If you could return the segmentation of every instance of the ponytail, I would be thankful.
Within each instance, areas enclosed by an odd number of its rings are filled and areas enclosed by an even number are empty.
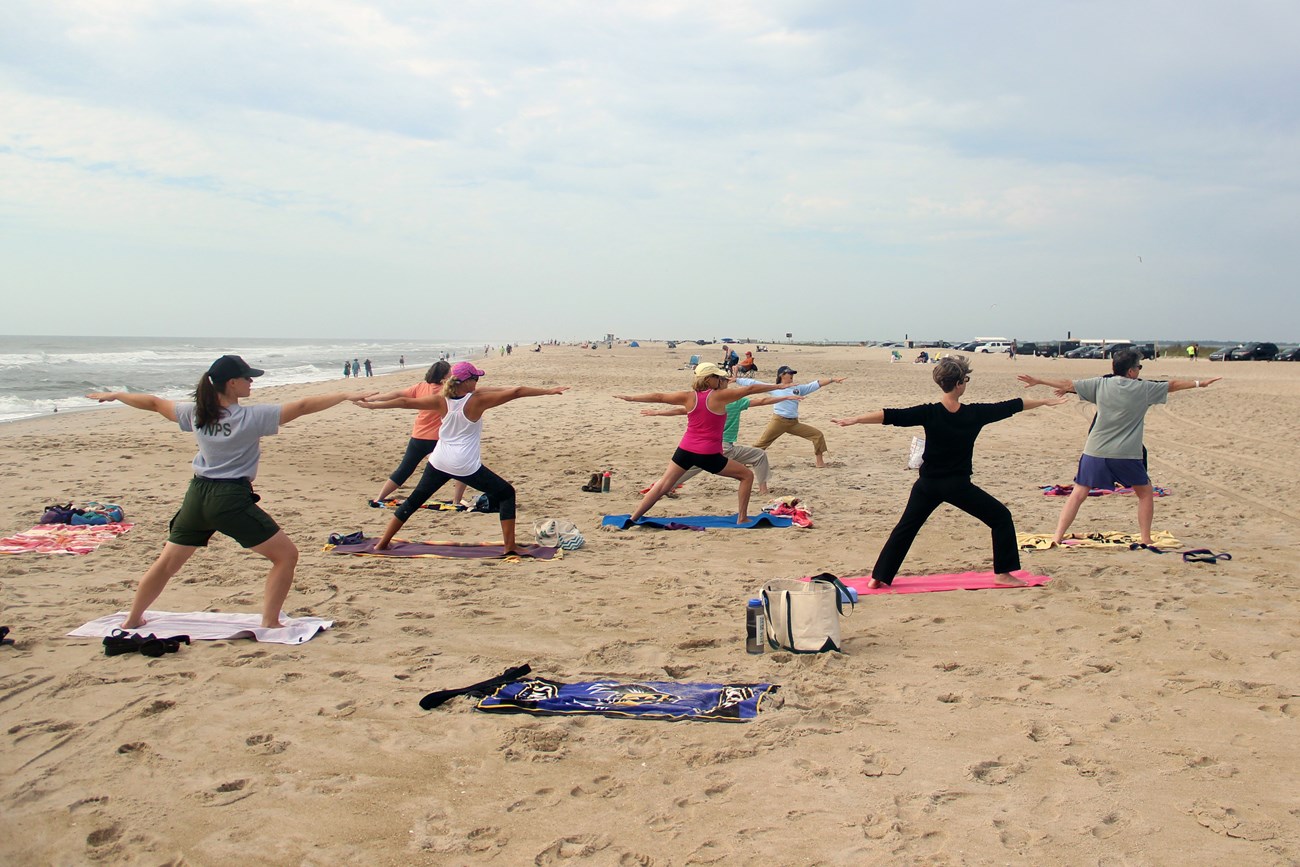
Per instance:
[[[194,426],[196,430],[203,428],[219,420],[224,410],[219,400],[219,396],[225,384],[220,388],[210,379],[209,375],[205,373],[198,382],[193,395],[195,404]]]
[[[440,359],[431,366],[426,373],[424,379],[426,383],[433,384],[442,384],[447,375],[450,371],[451,366],[449,362],[444,359]]]

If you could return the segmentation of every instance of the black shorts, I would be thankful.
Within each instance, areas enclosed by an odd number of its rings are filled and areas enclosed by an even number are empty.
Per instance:
[[[730,460],[722,453],[706,454],[701,454],[689,451],[679,447],[675,451],[672,457],[672,462],[683,469],[688,470],[697,467],[712,474],[718,475],[724,470]]]
[[[193,477],[181,506],[170,522],[168,540],[174,544],[197,547],[206,546],[214,532],[220,532],[231,537],[244,548],[253,548],[271,539],[280,529],[274,520],[256,505],[259,498],[247,480],[211,480]]]

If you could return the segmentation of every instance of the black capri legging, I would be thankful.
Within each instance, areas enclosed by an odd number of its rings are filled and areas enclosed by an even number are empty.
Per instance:
[[[428,464],[425,469],[416,487],[396,510],[396,516],[405,523],[429,498],[449,480],[455,479],[487,494],[490,511],[498,511],[502,521],[513,520],[516,515],[516,493],[513,486],[482,464],[474,473],[465,476],[449,474]]]
[[[389,477],[390,481],[399,486],[403,485],[419,466],[420,462],[433,452],[438,443],[438,439],[418,439],[413,437],[408,440],[405,454],[401,462]]]
[[[994,497],[973,484],[968,476],[949,479],[933,479],[919,478],[914,484],[904,511],[880,553],[871,576],[889,586],[896,576],[918,532],[935,509],[945,501],[975,517],[990,527],[993,547],[993,566],[996,573],[1009,573],[1021,568],[1013,518],[1008,508]]]

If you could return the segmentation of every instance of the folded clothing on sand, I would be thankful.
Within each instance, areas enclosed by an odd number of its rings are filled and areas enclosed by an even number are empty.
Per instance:
[[[364,539],[352,544],[327,545],[325,550],[337,554],[410,558],[465,559],[506,559],[522,557],[547,560],[558,557],[557,548],[531,545],[519,545],[516,553],[507,555],[501,543],[441,541],[410,542],[394,538],[386,549],[375,550],[376,539]]]
[[[1137,534],[1113,532],[1105,533],[1069,534],[1065,538],[1061,546],[1073,548],[1104,548],[1120,550],[1128,550],[1131,544],[1140,543],[1140,538]],[[1052,534],[1017,534],[1018,547],[1022,550],[1043,550],[1054,547]],[[1152,546],[1160,548],[1179,548],[1183,544],[1167,531],[1154,531],[1152,535]]]
[[[661,529],[702,529],[711,528],[734,529],[749,529],[763,527],[791,527],[792,518],[762,514],[752,517],[744,524],[737,524],[737,515],[723,516],[691,516],[658,518],[654,517],[642,517],[639,521],[633,522],[628,514],[623,515],[607,515],[602,518],[602,525],[624,530],[634,526],[643,526]]]
[[[187,635],[193,640],[217,640],[241,638],[252,638],[258,642],[297,645],[303,643],[333,625],[333,621],[314,617],[290,618],[281,615],[282,627],[262,628],[260,615],[219,612],[203,612],[179,613],[149,610],[145,615],[145,625],[135,630],[121,630],[128,612],[119,612],[96,619],[67,634],[68,637],[101,638],[112,636],[117,631],[133,634]]]
[[[37,525],[26,531],[0,539],[0,554],[40,553],[45,554],[87,554],[98,548],[101,544],[129,531],[133,525],[128,523],[112,523],[100,525],[77,526],[66,524],[53,524]]]

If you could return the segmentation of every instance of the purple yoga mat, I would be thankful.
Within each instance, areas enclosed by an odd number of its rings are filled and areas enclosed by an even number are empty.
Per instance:
[[[355,544],[333,546],[332,552],[338,554],[416,558],[467,559],[501,559],[504,555],[504,547],[500,544],[481,542],[461,542],[449,541],[427,542],[411,542],[394,539],[388,548],[381,551],[373,549],[378,539],[367,539]],[[537,559],[551,559],[556,556],[557,548],[530,545],[519,545],[519,556]]]

